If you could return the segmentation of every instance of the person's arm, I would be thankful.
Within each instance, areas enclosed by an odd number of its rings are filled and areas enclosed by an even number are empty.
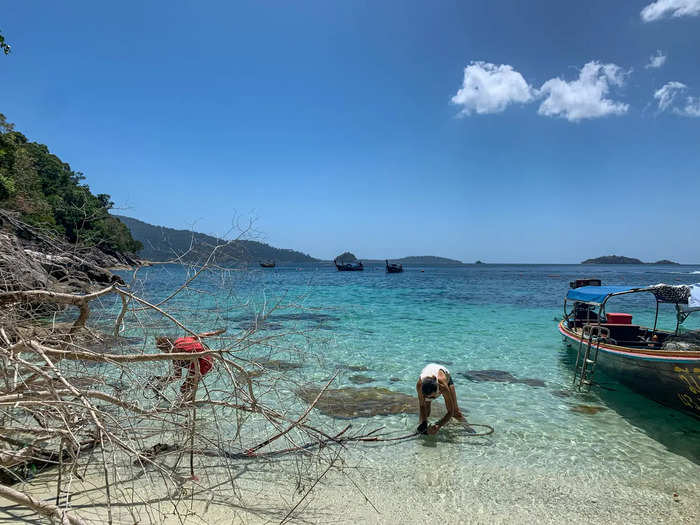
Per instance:
[[[419,406],[419,425],[417,431],[421,433],[425,433],[428,427],[427,420],[430,414],[430,403],[426,403],[422,391],[422,381],[419,379],[416,386],[418,398]]]
[[[428,429],[428,434],[436,434],[452,417],[456,415],[456,404],[453,399],[451,391],[448,384],[448,380],[444,373],[440,370],[437,377],[438,383],[438,387],[444,399],[447,412],[436,424],[430,426]]]
[[[196,337],[201,338],[216,336],[226,332],[226,328],[222,328],[224,329],[220,329],[208,332],[201,333],[196,335]]]

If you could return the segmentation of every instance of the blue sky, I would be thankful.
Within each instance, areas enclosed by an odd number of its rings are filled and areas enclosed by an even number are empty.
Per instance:
[[[427,254],[491,262],[574,262],[612,252],[649,260],[667,258],[700,264],[700,0],[493,2],[181,2],[14,2],[3,7],[0,29],[14,51],[0,58],[1,112],[32,140],[40,141],[85,176],[93,191],[110,194],[122,213],[151,223],[220,235],[253,217],[253,238],[327,259],[349,248],[360,257],[379,258]]]

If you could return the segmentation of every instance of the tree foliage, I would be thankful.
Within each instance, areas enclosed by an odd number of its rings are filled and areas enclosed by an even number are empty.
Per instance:
[[[141,243],[134,240],[126,226],[107,212],[114,205],[107,194],[93,195],[82,173],[73,171],[69,165],[50,152],[47,146],[29,141],[23,134],[14,130],[14,126],[0,113],[0,207],[21,212],[23,220],[34,225],[49,228],[65,236],[69,242],[97,246],[107,252],[137,252],[142,248]]]
[[[11,46],[10,45],[6,43],[4,36],[0,33],[0,49],[5,55],[9,54],[11,50]]]

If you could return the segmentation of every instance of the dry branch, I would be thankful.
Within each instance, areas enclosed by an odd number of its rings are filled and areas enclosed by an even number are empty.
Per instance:
[[[330,444],[341,445],[372,437],[372,432],[346,437],[349,425],[339,432],[313,426],[307,422],[312,410],[333,380],[335,375],[297,418],[285,406],[271,406],[260,400],[274,394],[278,375],[266,373],[264,365],[240,355],[255,349],[273,349],[282,335],[259,336],[257,325],[241,331],[238,336],[220,340],[219,348],[207,348],[201,352],[165,352],[132,347],[120,352],[90,349],[90,342],[96,339],[90,320],[96,314],[105,316],[104,301],[113,299],[118,304],[113,317],[103,320],[115,337],[141,326],[145,344],[147,332],[139,316],[146,315],[197,338],[197,331],[187,326],[181,312],[165,311],[175,303],[172,298],[191,291],[192,283],[208,269],[209,261],[173,292],[157,303],[143,298],[132,289],[114,284],[88,294],[72,294],[41,290],[28,290],[0,293],[0,305],[5,308],[0,334],[0,465],[9,481],[23,480],[26,470],[51,467],[57,468],[56,502],[67,493],[70,500],[72,479],[89,470],[99,472],[109,522],[114,518],[115,503],[123,497],[122,480],[157,473],[164,487],[180,487],[189,478],[196,479],[201,457],[220,457],[228,483],[235,488],[237,475],[232,465],[253,456],[270,460],[292,454],[311,465],[323,460],[330,470],[335,466],[338,456],[308,458]],[[67,329],[55,324],[39,331],[21,327],[11,313],[29,303],[74,306],[80,311]],[[147,377],[155,376],[159,366],[174,367],[176,362],[194,363],[195,396],[190,400],[182,396],[171,402],[167,391],[158,391],[151,397],[152,386]],[[83,523],[78,516],[2,484],[0,495],[43,515],[68,523]],[[219,382],[216,389],[209,389],[199,370],[199,360],[207,355],[214,360]],[[261,441],[241,430],[251,418],[259,425],[256,435],[273,436]],[[268,305],[267,298],[257,319],[263,320],[283,305],[281,300]],[[132,503],[150,507],[149,494],[134,494]],[[179,489],[167,495],[176,510],[180,504]],[[168,439],[176,442],[163,449],[158,446]],[[188,455],[190,460],[186,466],[179,461]],[[252,379],[260,372],[268,379]],[[256,374],[250,374],[249,365],[254,365]],[[122,472],[126,464],[132,472]]]

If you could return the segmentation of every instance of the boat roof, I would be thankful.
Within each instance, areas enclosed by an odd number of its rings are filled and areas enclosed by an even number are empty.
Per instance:
[[[646,291],[653,291],[647,286],[584,286],[573,289],[569,289],[566,295],[567,299],[577,301],[595,304],[602,304],[609,296]]]
[[[691,312],[700,311],[700,306],[694,305],[690,305],[687,297],[675,294],[673,289],[683,288],[684,286],[676,286],[659,283],[659,284],[648,286],[585,286],[568,290],[566,298],[570,300],[599,305],[603,303],[610,297],[630,293],[645,292],[649,292],[653,294],[658,302],[676,304],[679,310],[687,313]]]

